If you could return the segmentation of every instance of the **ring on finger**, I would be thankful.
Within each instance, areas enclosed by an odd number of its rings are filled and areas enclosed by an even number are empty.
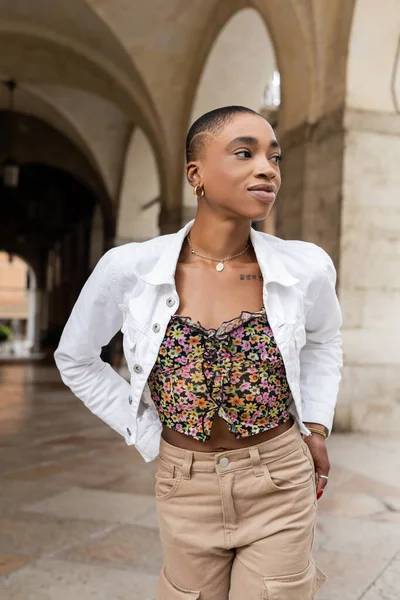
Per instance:
[[[329,479],[328,476],[322,475],[323,474],[318,474],[318,478],[321,478],[327,480]]]

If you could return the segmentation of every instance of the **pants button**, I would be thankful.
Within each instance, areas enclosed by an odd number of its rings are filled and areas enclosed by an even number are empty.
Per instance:
[[[228,466],[229,464],[229,459],[226,457],[222,457],[219,461],[219,465],[224,468]]]

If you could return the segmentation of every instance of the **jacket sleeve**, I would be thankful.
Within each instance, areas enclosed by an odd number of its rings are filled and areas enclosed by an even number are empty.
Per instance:
[[[336,271],[330,258],[326,255],[329,262],[325,269],[310,285],[309,294],[310,298],[306,318],[306,342],[300,353],[300,384],[302,399],[302,422],[318,423],[327,427],[330,435],[332,429],[333,419],[341,377],[342,357],[342,345],[340,328],[342,323],[342,317],[339,302],[335,291],[336,277]]]
[[[115,283],[112,270],[113,248],[102,257],[83,287],[61,336],[60,343],[54,354],[55,361],[63,381],[88,408],[121,435],[125,436],[126,428],[129,416],[128,401],[130,390],[129,383],[100,358],[101,348],[107,344],[122,326],[122,316],[118,308],[114,293]]]

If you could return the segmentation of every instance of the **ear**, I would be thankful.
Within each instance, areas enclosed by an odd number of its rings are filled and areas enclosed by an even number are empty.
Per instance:
[[[202,182],[199,165],[197,161],[192,161],[187,164],[186,169],[187,179],[190,185],[193,187],[197,186],[202,184]]]

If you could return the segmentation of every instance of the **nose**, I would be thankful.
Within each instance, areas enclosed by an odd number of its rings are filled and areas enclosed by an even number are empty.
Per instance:
[[[260,159],[257,163],[255,171],[255,175],[256,177],[270,180],[276,177],[276,173],[274,168],[270,161],[266,159]]]

